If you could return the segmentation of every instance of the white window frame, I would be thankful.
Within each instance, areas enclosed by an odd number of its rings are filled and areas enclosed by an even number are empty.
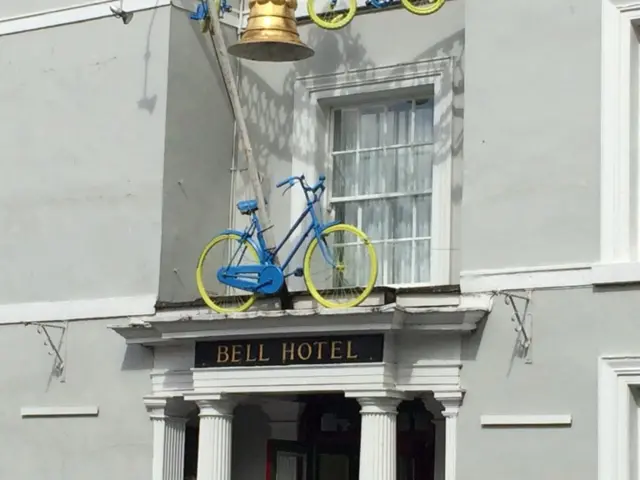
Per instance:
[[[431,234],[431,272],[429,285],[446,285],[451,283],[452,138],[453,108],[453,62],[451,57],[440,57],[424,61],[371,68],[331,74],[301,77],[297,78],[294,85],[294,108],[292,148],[292,175],[303,173],[312,181],[323,173],[327,175],[327,185],[331,185],[332,162],[330,136],[331,132],[331,109],[355,97],[365,103],[379,99],[381,92],[393,92],[394,97],[402,91],[411,92],[412,96],[429,89],[433,91],[434,105],[434,141]],[[291,217],[293,222],[298,216],[305,199],[300,192],[295,192],[292,201]]]
[[[636,0],[602,0],[601,117],[601,242],[600,263],[593,266],[593,284],[600,284],[624,282],[640,280],[640,206],[638,202],[638,186],[640,182],[640,160],[638,151],[634,152],[633,137],[638,135],[638,122],[640,115],[637,92],[632,91],[632,85],[640,72],[639,49],[633,30],[640,20],[640,2]]]
[[[632,416],[631,411],[638,408],[631,388],[640,387],[640,356],[634,356],[609,356],[601,357],[599,361],[598,382],[598,480],[633,480],[636,476],[631,476],[630,467],[632,456],[632,445],[636,443],[632,437],[635,431],[631,427]]]

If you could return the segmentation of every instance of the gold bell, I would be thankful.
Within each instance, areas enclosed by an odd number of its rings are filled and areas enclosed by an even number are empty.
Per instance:
[[[297,0],[250,0],[249,5],[250,10],[247,27],[241,36],[240,41],[228,48],[229,54],[245,59],[270,62],[282,62],[303,60],[314,55],[314,51],[300,40],[296,25],[295,12],[297,5]]]

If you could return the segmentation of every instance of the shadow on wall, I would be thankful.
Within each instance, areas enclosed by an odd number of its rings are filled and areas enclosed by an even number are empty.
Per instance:
[[[153,363],[154,359],[153,350],[147,347],[140,345],[126,345],[124,355],[121,366],[121,370],[125,371],[138,370],[151,370],[153,367]]]
[[[293,110],[294,94],[294,83],[297,78],[311,75],[350,71],[359,71],[363,81],[370,75],[366,70],[378,66],[367,53],[367,49],[361,40],[361,35],[354,32],[350,25],[342,30],[329,34],[318,28],[312,28],[305,42],[316,51],[316,56],[310,60],[293,63],[284,80],[282,91],[277,91],[264,80],[263,76],[252,69],[250,63],[243,62],[241,69],[240,88],[245,116],[251,137],[252,147],[261,172],[264,176],[262,181],[265,194],[268,198],[272,188],[280,178],[270,178],[274,170],[266,167],[269,157],[291,162],[293,148],[290,140],[293,136],[293,128],[297,129],[295,138],[311,138],[318,132],[304,131],[305,126],[297,122],[294,126]],[[454,62],[453,67],[453,91],[454,95],[453,110],[454,127],[453,150],[453,158],[459,157],[462,150],[463,137],[462,122],[463,113],[462,97],[464,93],[464,30],[462,29],[445,39],[432,45],[415,57],[398,66],[398,72],[405,72],[407,68],[406,63],[418,62],[441,57],[452,57]],[[453,202],[461,198],[461,186],[459,181],[454,184]],[[245,164],[240,164],[239,168],[244,168]],[[273,68],[287,68],[278,66]]]
[[[150,115],[154,112],[158,98],[158,94],[149,95],[148,88],[148,81],[149,63],[152,55],[151,48],[151,37],[158,9],[159,0],[157,0],[149,23],[145,48],[145,52],[143,56],[144,64],[144,75],[142,96],[138,101],[138,108],[142,110],[146,110]]]

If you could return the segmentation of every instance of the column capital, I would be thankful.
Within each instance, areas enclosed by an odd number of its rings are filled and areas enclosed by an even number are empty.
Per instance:
[[[447,391],[435,392],[433,393],[434,399],[441,403],[444,408],[441,413],[442,416],[446,418],[451,417],[457,417],[465,392],[462,390],[456,390],[454,391]]]
[[[363,414],[372,413],[380,413],[397,414],[397,408],[402,399],[403,398],[391,397],[359,397],[357,400],[361,406],[360,412]]]
[[[237,403],[237,399],[221,394],[215,394],[213,395],[203,395],[193,398],[199,409],[200,410],[199,417],[212,417],[231,416]]]
[[[190,409],[189,405],[180,398],[172,398],[147,396],[149,397],[144,397],[143,401],[151,419],[157,420],[186,421]]]

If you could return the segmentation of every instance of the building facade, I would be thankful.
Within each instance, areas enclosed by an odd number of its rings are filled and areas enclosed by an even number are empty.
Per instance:
[[[530,2],[522,0],[449,0],[439,12],[422,18],[397,7],[361,12],[347,28],[330,33],[301,18],[298,27],[302,40],[316,51],[311,59],[285,65],[234,60],[234,71],[277,238],[283,238],[303,205],[295,190],[284,197],[274,184],[290,175],[327,176],[329,186],[322,215],[355,224],[370,234],[378,252],[380,273],[375,291],[361,307],[334,311],[317,308],[296,276],[288,281],[292,304],[284,310],[278,299],[262,299],[249,312],[222,316],[196,302],[195,266],[201,249],[218,231],[247,222],[234,205],[251,196],[230,105],[211,41],[189,17],[196,3],[185,0],[134,0],[76,3],[5,0],[0,8],[1,165],[7,181],[0,195],[0,357],[6,367],[0,377],[0,477],[24,480],[136,479],[171,480],[409,480],[534,479],[639,480],[638,413],[640,380],[638,166],[640,6],[630,0]],[[246,13],[234,3],[222,26],[228,43],[235,42]],[[134,14],[125,24],[110,7]]]

